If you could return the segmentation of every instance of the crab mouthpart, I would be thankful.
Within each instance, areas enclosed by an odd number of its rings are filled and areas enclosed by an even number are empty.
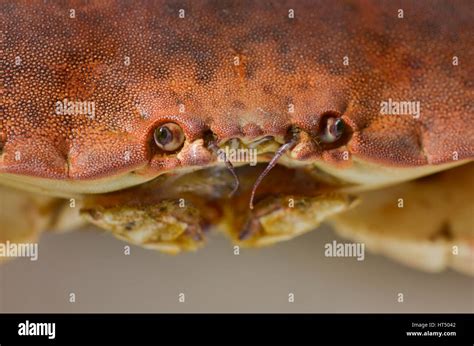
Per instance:
[[[289,150],[291,150],[297,143],[298,139],[296,133],[294,133],[293,138],[288,142],[283,145],[278,149],[273,157],[265,169],[258,177],[256,181],[253,186],[249,202],[249,208],[253,210],[253,200],[257,189],[263,179],[277,163],[280,157]]]
[[[240,184],[239,179],[232,164],[228,159],[227,156],[224,151],[221,150],[214,141],[208,143],[208,147],[217,157],[221,157],[224,162],[226,167],[233,177],[234,179],[234,186],[232,190],[229,194],[229,198],[233,196],[236,192],[238,189]]]
[[[86,198],[81,213],[92,223],[131,243],[173,254],[185,250],[196,250],[205,244],[205,236],[212,224],[226,233],[234,242],[243,246],[262,246],[291,238],[314,229],[329,216],[350,208],[354,203],[354,197],[338,191],[340,185],[318,178],[318,173],[310,172],[303,168],[290,168],[275,164],[279,155],[274,155],[274,162],[267,165],[262,163],[254,167],[248,165],[237,167],[234,171],[240,182],[240,188],[229,198],[229,190],[235,191],[235,178],[227,173],[227,169],[223,166],[210,167],[181,175],[165,175],[145,184],[121,191],[99,195],[91,195]],[[282,153],[293,145],[294,139],[282,146],[278,153]],[[255,203],[253,210],[249,210],[248,203],[250,196]],[[259,188],[257,192],[255,181],[256,174]]]

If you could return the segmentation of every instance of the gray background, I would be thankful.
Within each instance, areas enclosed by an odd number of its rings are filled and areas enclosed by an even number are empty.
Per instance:
[[[38,261],[34,262],[23,258],[12,261],[0,267],[0,310],[4,312],[474,312],[474,279],[449,270],[441,274],[430,274],[410,269],[383,257],[366,253],[365,261],[360,262],[353,258],[324,258],[324,244],[338,238],[328,229],[320,229],[288,242],[261,249],[241,249],[240,256],[235,256],[228,240],[218,234],[212,235],[206,247],[195,253],[171,256],[132,246],[130,256],[123,255],[124,243],[107,234],[91,230],[58,235],[46,234],[41,238]],[[76,293],[76,303],[72,304],[68,300],[70,291]],[[397,292],[404,292],[405,302],[397,303]],[[180,291],[186,294],[186,303],[177,302]],[[288,303],[288,292],[295,293],[295,303]]]

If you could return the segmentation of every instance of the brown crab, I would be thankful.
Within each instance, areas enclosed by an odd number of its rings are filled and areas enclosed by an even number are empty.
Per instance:
[[[225,231],[239,245],[260,246],[291,238],[316,228],[323,221],[328,221],[343,235],[414,266],[435,272],[448,266],[473,274],[473,183],[474,133],[472,65],[473,28],[472,1],[455,2],[307,1],[101,1],[79,2],[1,1],[2,74],[0,127],[1,241],[31,242],[43,230],[77,226],[79,214],[122,239],[136,244],[173,253],[203,245],[206,231],[212,226]]]

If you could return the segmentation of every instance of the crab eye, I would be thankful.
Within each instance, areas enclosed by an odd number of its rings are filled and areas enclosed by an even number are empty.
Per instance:
[[[155,129],[154,134],[154,139],[157,146],[163,150],[168,151],[174,151],[178,149],[184,142],[185,138],[183,131],[177,124],[173,123],[167,123]]]
[[[322,133],[320,138],[323,143],[333,143],[339,139],[344,134],[345,126],[343,120],[339,118],[333,117],[329,117],[324,125],[322,129]]]

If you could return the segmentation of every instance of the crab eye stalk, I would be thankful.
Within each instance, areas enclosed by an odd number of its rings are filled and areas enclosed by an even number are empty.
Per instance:
[[[324,125],[321,132],[320,139],[323,143],[333,143],[340,139],[344,133],[345,127],[343,120],[340,118],[332,117],[328,117]]]
[[[154,134],[154,140],[157,146],[161,149],[165,151],[174,151],[181,147],[184,142],[185,138],[183,131],[177,124],[173,123],[166,123],[155,129]]]

